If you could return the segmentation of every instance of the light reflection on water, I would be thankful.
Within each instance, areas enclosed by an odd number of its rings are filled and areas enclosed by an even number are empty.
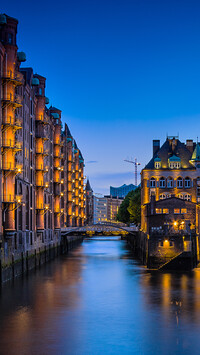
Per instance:
[[[0,295],[0,355],[27,354],[73,354],[191,354],[200,354],[200,272],[199,268],[188,274],[161,273],[149,272],[136,261],[124,242],[117,237],[94,237],[86,240],[70,254],[45,265],[27,278],[16,280],[13,286],[9,285],[3,288]]]

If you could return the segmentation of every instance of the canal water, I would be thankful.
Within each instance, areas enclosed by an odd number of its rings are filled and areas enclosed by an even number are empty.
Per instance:
[[[8,285],[1,290],[0,297],[0,355],[52,355],[57,354],[62,355],[131,354],[167,354],[200,354],[200,270],[197,269],[190,273],[153,273],[149,272],[135,260],[125,241],[121,241],[118,237],[92,237],[84,240],[83,244],[79,246],[68,254],[45,265],[39,270],[32,273],[26,278],[16,280],[13,285]]]

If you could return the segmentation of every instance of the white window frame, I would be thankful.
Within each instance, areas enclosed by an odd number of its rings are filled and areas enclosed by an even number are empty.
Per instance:
[[[166,186],[166,182],[164,178],[163,177],[159,179],[159,187],[161,188],[165,188]]]
[[[158,169],[161,167],[161,163],[159,162],[155,162],[155,168]]]
[[[151,178],[150,181],[150,188],[155,188],[156,186],[156,182],[155,178]]]
[[[185,194],[184,196],[184,200],[191,201],[191,195],[189,194]]]
[[[173,178],[169,178],[168,180],[167,178],[167,188],[173,188]]]
[[[181,178],[177,178],[177,188],[183,188],[183,179]]]
[[[185,187],[186,188],[190,188],[191,186],[191,179],[190,178],[186,178],[184,183]]]

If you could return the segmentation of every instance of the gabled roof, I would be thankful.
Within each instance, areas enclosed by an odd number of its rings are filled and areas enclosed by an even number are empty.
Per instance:
[[[192,156],[191,161],[200,161],[200,143],[197,143],[193,153]]]
[[[171,158],[175,159],[174,156],[177,158],[179,159],[174,161],[181,161],[181,168],[186,169],[194,169],[193,165],[190,162],[192,154],[185,144],[180,142],[177,138],[174,146],[173,144],[173,140],[168,138],[167,138],[163,145],[161,147],[156,153],[156,157],[160,158],[162,162],[162,169],[168,169],[168,161]],[[154,162],[155,156],[154,156],[145,167],[144,169],[154,169]]]
[[[86,188],[85,187],[86,191],[92,191],[93,193],[93,191],[90,184],[89,179],[87,179]]]

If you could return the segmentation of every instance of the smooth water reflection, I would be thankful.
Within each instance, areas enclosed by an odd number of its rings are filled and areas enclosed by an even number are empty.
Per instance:
[[[181,354],[200,354],[200,270],[196,270],[189,274],[150,273],[135,261],[125,242],[114,238],[95,237],[91,239],[86,239],[83,244],[66,256],[47,264],[27,278],[17,280],[13,286],[8,285],[2,289],[0,296],[0,354],[6,355],[27,354],[49,355],[54,354]]]

